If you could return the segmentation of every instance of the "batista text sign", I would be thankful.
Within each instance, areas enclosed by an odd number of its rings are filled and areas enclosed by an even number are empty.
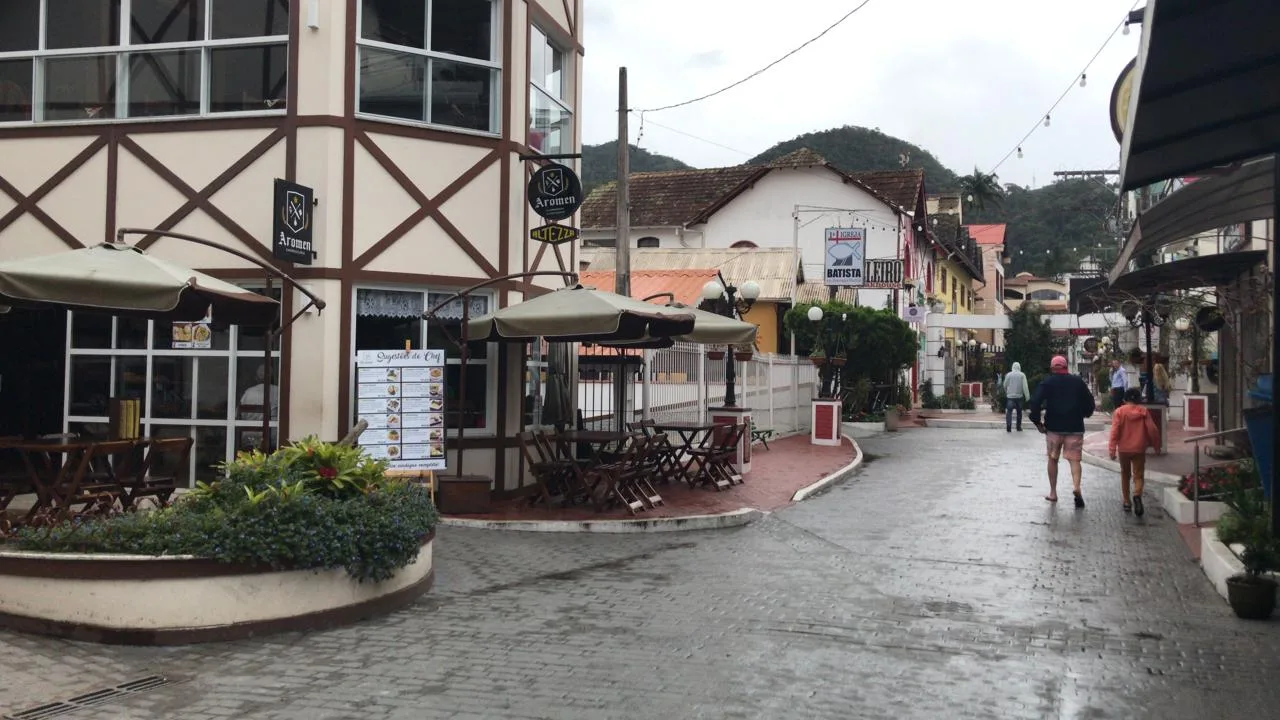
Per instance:
[[[535,171],[529,183],[527,195],[530,206],[540,216],[552,221],[563,220],[573,215],[582,204],[585,198],[582,185],[578,177],[571,168],[558,164],[548,164]]]
[[[825,232],[824,252],[825,258],[824,280],[827,286],[836,286],[863,287],[865,282],[865,258],[866,228],[827,228]]]

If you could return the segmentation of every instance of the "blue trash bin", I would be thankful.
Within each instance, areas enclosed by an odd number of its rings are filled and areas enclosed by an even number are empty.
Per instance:
[[[1273,376],[1268,374],[1260,376],[1256,384],[1248,393],[1250,397],[1266,404],[1244,411],[1244,418],[1246,428],[1266,498],[1270,500],[1274,463],[1273,429],[1274,425],[1273,384]]]

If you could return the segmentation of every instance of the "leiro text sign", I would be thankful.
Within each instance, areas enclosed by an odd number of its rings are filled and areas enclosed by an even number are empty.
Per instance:
[[[878,259],[876,260],[867,260],[865,266],[863,287],[875,289],[901,289],[903,281],[903,261],[899,259]]]

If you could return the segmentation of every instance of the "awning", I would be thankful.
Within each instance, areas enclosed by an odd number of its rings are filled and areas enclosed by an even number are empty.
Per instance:
[[[1275,162],[1273,156],[1248,162],[1231,173],[1203,178],[1173,193],[1138,217],[1109,277],[1113,283],[1125,272],[1131,260],[1197,234],[1233,225],[1271,218],[1274,214],[1274,182]]]
[[[1135,84],[1121,155],[1122,190],[1130,190],[1170,178],[1194,174],[1207,168],[1269,155],[1280,149],[1280,43],[1280,2],[1252,0],[1147,0]]]
[[[1232,283],[1241,276],[1267,260],[1267,251],[1243,251],[1195,257],[1151,266],[1123,274],[1113,284],[1104,279],[1076,278],[1071,280],[1069,310],[1076,315],[1106,312],[1117,309],[1125,302],[1143,299],[1157,293],[1217,287]]]

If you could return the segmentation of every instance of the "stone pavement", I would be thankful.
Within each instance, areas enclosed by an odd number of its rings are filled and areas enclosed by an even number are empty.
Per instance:
[[[1280,697],[1280,622],[1237,621],[1190,559],[1155,497],[1144,519],[1121,513],[1113,474],[1085,468],[1086,510],[1045,503],[1041,436],[958,430],[919,430],[863,440],[868,462],[853,479],[741,529],[679,535],[568,535],[443,528],[438,537],[438,583],[432,593],[407,611],[335,631],[214,645],[162,649],[103,647],[0,633],[0,714],[157,672],[188,681],[67,715],[71,720],[120,718],[253,719],[426,718],[1242,718],[1274,716]]]
[[[665,518],[725,513],[746,508],[773,510],[789,504],[797,491],[841,470],[856,458],[855,447],[846,442],[837,447],[811,445],[808,435],[795,435],[770,441],[768,451],[761,444],[752,447],[752,469],[743,484],[721,491],[704,487],[690,488],[684,483],[657,486],[665,505],[632,515],[622,507],[597,513],[589,504],[567,507],[530,506],[524,498],[497,503],[489,514],[459,514],[452,517],[480,520],[521,520],[554,521],[613,520]]]

